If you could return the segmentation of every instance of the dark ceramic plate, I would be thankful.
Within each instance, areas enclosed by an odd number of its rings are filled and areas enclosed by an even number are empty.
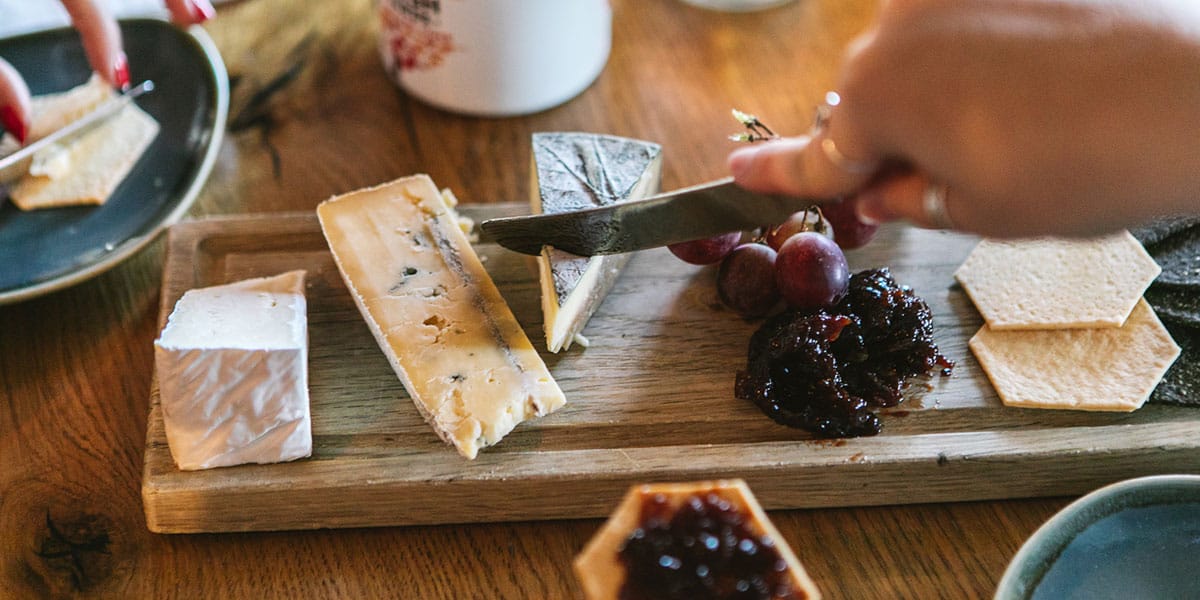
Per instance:
[[[224,129],[228,103],[228,82],[223,62],[209,37],[198,26],[184,31],[164,21],[146,19],[121,22],[132,81],[154,80],[156,90],[136,102],[159,122],[161,129],[157,138],[104,205],[97,207],[74,207],[22,212],[6,199],[0,199],[0,304],[28,299],[84,281],[103,272],[136,253],[187,212],[211,170]],[[0,40],[0,54],[23,75],[34,95],[64,90],[85,82],[91,73],[76,31],[57,29]]]
[[[1200,559],[1200,475],[1161,475],[1129,480],[1107,486],[1089,494],[1070,504],[1039,528],[1017,553],[1000,582],[995,596],[998,600],[1021,599],[1069,599],[1103,600],[1111,598],[1200,598],[1200,576],[1196,573]]]

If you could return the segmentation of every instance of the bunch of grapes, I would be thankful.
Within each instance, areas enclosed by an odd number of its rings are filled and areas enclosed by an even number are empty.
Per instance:
[[[811,309],[833,306],[846,294],[850,273],[843,249],[856,248],[866,243],[874,234],[875,227],[860,224],[849,201],[810,208],[794,214],[783,223],[767,228],[751,241],[742,243],[743,234],[738,232],[671,245],[670,251],[685,262],[700,265],[719,264],[717,276],[718,294],[724,304],[745,317],[756,317],[768,314],[783,300],[792,308]]]
[[[847,293],[850,274],[843,250],[864,246],[875,234],[878,226],[864,223],[857,217],[853,199],[830,202],[793,214],[783,223],[768,228],[750,242],[742,243],[743,232],[733,232],[709,238],[670,245],[669,250],[685,262],[698,265],[720,264],[717,276],[718,293],[723,303],[745,317],[756,317],[768,314],[783,300],[792,308],[807,309],[827,308],[835,304]],[[733,115],[749,132],[731,136],[733,141],[754,142],[779,137],[754,116],[734,110]]]

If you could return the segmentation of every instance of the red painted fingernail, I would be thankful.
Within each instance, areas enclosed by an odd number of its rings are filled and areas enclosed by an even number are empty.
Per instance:
[[[192,15],[194,24],[202,23],[212,18],[215,14],[215,10],[208,0],[186,0]]]
[[[117,87],[122,90],[127,89],[130,85],[130,77],[127,57],[123,51],[118,57],[113,66],[113,78]]]
[[[0,107],[0,124],[17,139],[19,143],[24,144],[28,132],[26,124],[18,117],[15,110],[10,106]]]

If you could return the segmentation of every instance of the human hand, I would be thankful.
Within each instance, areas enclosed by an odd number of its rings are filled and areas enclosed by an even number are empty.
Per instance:
[[[748,146],[729,155],[729,167],[739,185],[760,191],[819,197],[856,197],[860,217],[873,221],[906,219],[924,226],[952,226],[990,236],[1083,235],[1132,226],[1155,215],[1200,211],[1200,59],[1200,4],[1190,0],[892,0],[882,8],[876,24],[850,47],[837,83],[842,102],[831,110],[828,125],[807,136]],[[927,202],[932,185],[945,185],[942,207]]]
[[[92,69],[111,85],[118,88],[123,88],[129,85],[128,61],[122,47],[120,30],[116,22],[96,0],[61,0],[81,36],[85,51]],[[24,144],[30,125],[30,92],[19,73],[0,56],[0,124],[20,142]],[[214,10],[209,0],[165,0],[166,5],[176,23],[183,25],[201,23],[214,16]]]

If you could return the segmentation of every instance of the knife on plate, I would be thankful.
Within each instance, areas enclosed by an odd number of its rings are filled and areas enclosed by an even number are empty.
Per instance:
[[[103,102],[88,114],[0,159],[0,183],[11,181],[25,175],[28,171],[35,155],[42,150],[56,144],[64,144],[89,131],[115,114],[136,98],[154,89],[153,81],[147,80],[136,86],[132,87],[120,94]]]
[[[735,231],[741,231],[783,222],[790,215],[822,201],[813,199],[755,193],[737,186],[730,177],[661,194],[640,200],[560,213],[490,219],[480,223],[482,232],[500,245],[523,254],[538,255],[544,245],[582,256],[624,253],[709,237]]]

